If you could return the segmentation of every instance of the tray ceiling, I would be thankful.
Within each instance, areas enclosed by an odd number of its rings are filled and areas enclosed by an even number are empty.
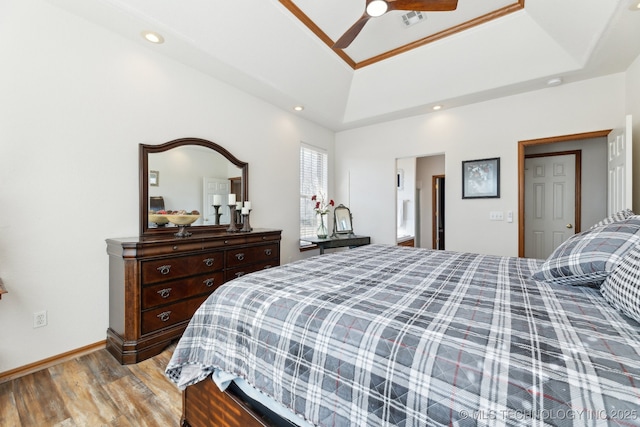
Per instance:
[[[343,50],[332,49],[333,44],[362,14],[366,0],[249,0],[241,2],[223,2],[212,0],[45,0],[50,3],[160,54],[212,76],[289,112],[296,104],[305,106],[300,116],[333,130],[342,130],[393,119],[432,112],[432,107],[437,104],[450,108],[546,87],[549,79],[559,77],[566,83],[626,70],[640,52],[640,17],[635,6],[640,0],[459,0],[456,12],[426,12],[426,19],[408,28],[402,28],[402,12],[394,11],[369,21],[351,45]],[[153,30],[163,35],[165,43],[153,46],[139,36],[143,30]]]

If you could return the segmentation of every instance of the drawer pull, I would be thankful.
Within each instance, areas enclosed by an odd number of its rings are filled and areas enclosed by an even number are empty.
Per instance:
[[[161,274],[166,275],[170,273],[171,265],[163,265],[157,268],[157,269]]]
[[[235,257],[240,261],[244,260],[245,256],[245,254],[243,253],[242,253],[235,254]]]
[[[157,292],[160,296],[162,298],[168,298],[170,295],[172,288],[166,288],[158,291]]]
[[[158,318],[163,322],[165,322],[169,320],[171,313],[171,311],[166,311],[157,315]]]
[[[246,272],[236,272],[235,274],[236,278],[240,277],[246,274],[244,273]]]
[[[214,258],[208,258],[203,260],[206,266],[210,267],[214,265]]]
[[[203,283],[208,287],[210,287],[214,285],[215,281],[215,279],[213,278],[209,278],[203,281]]]
[[[270,248],[268,248],[264,250],[265,255],[267,256],[271,256],[272,254],[272,249]]]

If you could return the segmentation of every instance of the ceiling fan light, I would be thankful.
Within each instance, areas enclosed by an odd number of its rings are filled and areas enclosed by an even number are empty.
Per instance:
[[[385,0],[374,0],[368,4],[366,8],[366,12],[369,16],[374,17],[378,17],[382,15],[387,12],[388,6]]]

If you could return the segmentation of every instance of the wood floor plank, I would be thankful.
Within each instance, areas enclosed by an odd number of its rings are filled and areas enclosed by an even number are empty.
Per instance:
[[[50,368],[51,374],[58,391],[75,423],[82,426],[92,426],[107,425],[119,416],[118,409],[111,399],[100,380],[92,376],[92,373],[86,363],[82,363],[82,359],[76,359]]]
[[[0,426],[20,426],[20,419],[13,393],[13,382],[7,382],[0,385]]]
[[[120,365],[115,358],[105,350],[99,350],[59,364],[35,373],[0,384],[0,426],[41,427],[85,427],[89,426],[124,427],[167,427],[179,425],[181,413],[181,393],[164,375],[164,370],[173,352],[174,347],[170,347],[162,353],[145,361],[131,365]]]
[[[112,382],[125,376],[130,375],[130,371],[126,365],[122,365],[105,349],[101,349],[78,358],[81,362],[86,364],[91,371],[93,375],[100,383],[105,384]]]
[[[170,353],[166,352],[155,357],[131,366],[130,367],[134,375],[142,381],[154,394],[165,407],[176,415],[176,420],[178,420],[181,414],[181,409],[182,403],[180,390],[165,376],[164,371],[170,359]]]
[[[175,419],[174,414],[146,386],[144,383],[134,376],[129,376],[122,378],[107,385],[106,388],[122,414],[128,417],[128,421],[133,425],[143,427],[155,427],[163,426],[167,419],[172,419],[176,420],[170,425],[176,425],[179,418]]]
[[[17,379],[13,381],[13,391],[17,409],[20,417],[21,425],[26,426],[52,426],[61,423],[70,418],[70,414],[66,409],[64,402],[59,395],[48,370],[44,369],[35,373]]]

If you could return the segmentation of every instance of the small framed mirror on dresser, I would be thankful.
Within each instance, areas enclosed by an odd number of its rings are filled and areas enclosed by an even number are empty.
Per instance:
[[[196,309],[217,288],[227,281],[246,274],[279,265],[281,230],[244,227],[237,223],[245,216],[235,215],[234,209],[246,205],[249,200],[248,181],[249,164],[237,158],[223,147],[211,141],[197,138],[181,138],[157,145],[143,144],[139,146],[140,236],[106,239],[109,258],[109,327],[107,331],[107,350],[122,364],[136,363],[160,353],[169,344],[180,337]],[[192,222],[181,226],[174,217],[176,213]]]

